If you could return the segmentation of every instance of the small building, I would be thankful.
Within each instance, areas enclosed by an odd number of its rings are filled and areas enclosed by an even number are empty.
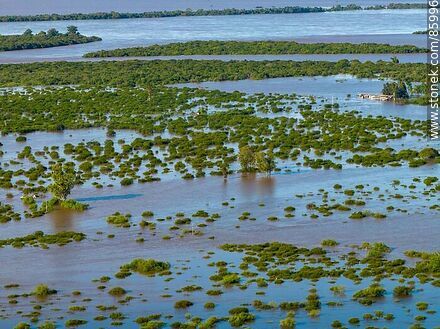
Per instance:
[[[391,95],[379,94],[375,94],[362,93],[358,94],[358,97],[362,99],[378,100],[381,101],[389,101],[393,100],[393,96]]]

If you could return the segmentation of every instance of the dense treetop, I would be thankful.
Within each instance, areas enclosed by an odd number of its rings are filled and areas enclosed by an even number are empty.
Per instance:
[[[153,45],[145,47],[124,48],[111,50],[105,50],[89,53],[83,57],[112,57],[135,56],[167,56],[190,55],[238,55],[287,54],[356,54],[379,53],[422,53],[428,50],[411,45],[405,45],[393,46],[388,44],[366,43],[359,44],[343,43],[321,43],[303,44],[292,41],[212,41],[194,41],[179,43],[173,43],[162,45]]]
[[[20,35],[0,35],[0,51],[6,51],[41,48],[45,48],[93,42],[102,40],[101,38],[94,36],[85,36],[80,34],[75,26],[68,26],[66,33],[61,33],[54,28],[34,34],[29,28]]]
[[[296,62],[292,61],[238,61],[172,60],[163,60],[149,61],[129,60],[121,62],[116,61],[104,62],[55,62],[20,64],[10,64],[0,65],[0,86],[64,85],[134,86],[138,85],[183,83],[188,82],[215,81],[251,79],[261,79],[281,77],[304,76],[326,76],[338,74],[350,74],[363,78],[374,78],[380,76],[404,81],[421,82],[425,81],[427,68],[425,63],[397,63],[380,61],[375,63],[371,62],[362,63],[356,60],[341,60],[337,62],[315,61]]]

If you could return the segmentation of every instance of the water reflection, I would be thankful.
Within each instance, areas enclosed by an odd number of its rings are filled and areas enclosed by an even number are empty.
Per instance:
[[[271,176],[261,176],[254,173],[243,175],[241,177],[239,188],[243,195],[246,196],[251,197],[256,195],[261,196],[272,196],[274,191],[275,183],[275,177]]]
[[[64,209],[59,209],[54,211],[53,211],[48,214],[52,228],[55,232],[66,231],[75,231],[74,217],[77,216],[77,213],[73,211]]]

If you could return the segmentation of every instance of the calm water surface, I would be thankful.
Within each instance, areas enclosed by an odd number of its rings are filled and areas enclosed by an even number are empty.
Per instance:
[[[389,0],[241,0],[237,1],[233,0],[169,0],[165,1],[147,0],[128,0],[122,1],[116,0],[96,1],[76,0],[77,1],[64,0],[0,0],[0,15],[27,15],[43,13],[51,13],[100,12],[104,11],[137,12],[166,10],[204,9],[242,8],[269,7],[300,6],[304,7],[313,6],[330,7],[337,4],[343,5],[352,4],[357,4],[363,6],[369,6],[379,4],[389,4]],[[425,0],[394,0],[393,3],[423,3]]]
[[[98,50],[195,40],[295,40],[309,42],[327,41],[336,36],[343,42],[345,37],[350,42],[378,42],[408,44],[415,44],[426,47],[426,37],[422,35],[411,35],[413,31],[426,29],[426,16],[424,10],[383,10],[360,12],[356,11],[344,12],[302,14],[193,17],[183,17],[148,19],[103,20],[40,22],[22,22],[0,23],[0,34],[20,34],[28,28],[36,32],[54,27],[61,31],[65,30],[68,25],[77,25],[80,32],[86,35],[96,35],[102,37],[103,41],[87,44],[62,47],[0,53],[0,62],[13,61],[23,61],[60,58],[80,57],[85,53]]]
[[[220,252],[216,246],[226,242],[256,243],[274,240],[309,246],[318,245],[321,240],[331,237],[345,245],[362,241],[382,241],[394,247],[393,253],[399,254],[408,249],[431,250],[437,247],[432,244],[440,227],[440,222],[424,206],[425,200],[415,200],[411,207],[411,214],[396,214],[384,220],[352,221],[340,216],[310,220],[299,216],[274,223],[264,220],[269,215],[280,215],[285,206],[294,203],[301,215],[305,205],[316,197],[310,196],[300,201],[292,197],[298,193],[315,193],[320,187],[330,191],[336,182],[346,186],[367,182],[373,186],[379,185],[383,190],[391,187],[386,183],[396,178],[407,184],[413,176],[439,175],[438,167],[424,167],[414,169],[402,168],[385,170],[381,168],[334,171],[310,171],[295,175],[274,176],[270,178],[231,176],[227,182],[214,177],[189,181],[180,180],[100,190],[81,188],[74,190],[73,197],[103,197],[89,202],[92,208],[83,214],[55,213],[41,218],[2,225],[1,237],[27,233],[39,229],[49,232],[77,230],[87,233],[88,240],[60,248],[55,246],[47,250],[26,247],[20,250],[8,248],[0,250],[0,262],[9,264],[0,271],[1,284],[16,282],[21,284],[18,292],[29,292],[36,283],[34,278],[44,278],[44,282],[60,290],[55,305],[62,311],[50,311],[50,306],[41,311],[50,317],[64,315],[73,297],[60,297],[76,289],[84,292],[73,305],[83,305],[84,295],[93,299],[88,310],[79,317],[91,320],[96,315],[94,305],[116,303],[115,299],[98,290],[92,280],[104,275],[112,275],[118,271],[119,266],[136,257],[153,258],[170,261],[174,271],[184,272],[167,284],[160,278],[146,278],[136,274],[124,280],[112,279],[108,286],[122,285],[136,299],[127,305],[120,305],[118,309],[129,317],[124,328],[132,328],[132,319],[142,314],[161,313],[172,314],[175,320],[183,318],[185,312],[173,311],[170,307],[174,301],[185,298],[192,300],[195,304],[190,313],[207,317],[211,314],[227,314],[229,308],[257,298],[255,285],[244,291],[234,288],[225,289],[225,295],[208,299],[219,305],[213,313],[204,310],[205,292],[198,292],[185,296],[174,292],[188,284],[197,284],[209,289],[211,283],[207,278],[215,271],[206,265],[212,260],[226,260],[239,264],[237,255]],[[105,216],[117,211],[133,213],[133,222],[139,221],[139,214],[146,209],[154,209],[157,217],[175,214],[178,210],[189,214],[199,209],[221,213],[222,217],[210,226],[205,237],[174,238],[170,241],[162,241],[159,237],[169,232],[159,222],[157,237],[134,226],[129,229],[111,228],[105,221]],[[401,303],[380,302],[369,309],[351,301],[351,295],[369,283],[366,279],[360,286],[342,278],[336,283],[346,285],[346,295],[340,299],[345,305],[337,311],[324,306],[319,320],[311,321],[304,312],[299,312],[296,318],[301,328],[321,328],[336,319],[344,319],[378,309],[393,313],[396,317],[394,324],[407,328],[414,315],[406,313],[404,306],[413,308],[415,303],[422,300],[434,304],[429,308],[438,309],[434,291],[430,289],[415,293],[413,297]],[[265,301],[304,300],[311,283],[305,281],[282,286],[272,285],[260,299]],[[267,328],[271,320],[281,318],[281,313],[257,312],[257,322],[252,328]],[[18,322],[14,314],[15,307],[7,304],[7,299],[2,295],[0,302],[5,313],[12,318],[1,322],[5,325]],[[336,299],[329,293],[327,280],[317,283],[322,303]],[[240,222],[240,228],[235,228],[239,214],[250,210],[258,219],[254,222]],[[113,195],[138,195],[138,197],[117,201],[104,198]],[[221,207],[221,202],[235,197],[236,201],[230,201],[235,208]],[[213,259],[202,259],[203,251],[216,251]],[[21,309],[32,308],[28,298],[19,304]],[[387,280],[383,283],[390,292],[396,283]],[[146,241],[141,245],[133,240],[142,235]],[[394,206],[404,206],[403,201],[391,201]],[[104,236],[111,233],[116,237],[110,240]],[[263,202],[269,207],[260,208],[256,205]],[[172,294],[170,298],[159,297],[165,293]],[[377,209],[372,200],[369,209]],[[224,322],[218,328],[230,328]],[[425,323],[434,324],[433,316]],[[32,277],[27,271],[32,263]],[[97,324],[93,322],[85,327],[92,328]],[[207,239],[211,235],[215,235],[215,240]],[[67,319],[79,316],[67,315]],[[105,235],[96,235],[101,230]]]
[[[212,60],[231,61],[235,60],[248,61],[272,61],[276,60],[291,61],[305,61],[309,60],[318,61],[338,61],[343,59],[354,60],[358,60],[362,62],[371,61],[375,62],[380,60],[389,62],[392,57],[397,57],[400,63],[426,63],[427,54],[314,54],[310,55],[306,54],[284,55],[198,55],[166,56],[120,57],[98,58],[66,57],[30,57],[26,56],[25,51],[14,51],[7,54],[10,57],[0,57],[0,64],[13,63],[47,62],[58,61],[65,61],[74,62],[83,61],[87,62],[110,61],[141,60],[147,61],[156,60],[184,60],[188,59],[199,60]]]

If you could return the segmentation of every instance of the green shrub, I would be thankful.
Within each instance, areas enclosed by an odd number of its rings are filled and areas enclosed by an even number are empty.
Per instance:
[[[194,303],[188,300],[179,300],[181,301],[176,301],[174,305],[174,308],[179,309],[185,309],[193,305]]]

